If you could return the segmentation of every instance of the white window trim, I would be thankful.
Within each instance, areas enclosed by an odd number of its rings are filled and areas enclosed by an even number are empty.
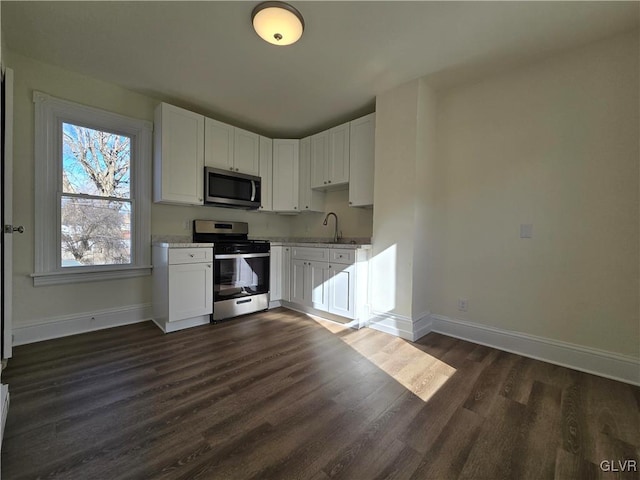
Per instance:
[[[151,274],[150,219],[152,122],[132,118],[95,108],[56,98],[34,90],[33,99],[35,106],[35,271],[32,275],[35,286],[126,278]],[[61,122],[74,123],[93,128],[117,132],[132,138],[131,148],[135,152],[132,164],[132,204],[133,214],[132,237],[132,260],[131,264],[73,267],[62,268],[58,261],[60,254],[60,207],[57,200],[58,190],[61,186],[61,165],[59,154],[51,155],[61,149]]]

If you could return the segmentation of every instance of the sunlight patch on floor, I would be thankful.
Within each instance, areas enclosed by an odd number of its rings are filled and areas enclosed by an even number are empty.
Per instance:
[[[453,367],[421,350],[409,341],[367,328],[354,330],[339,324],[312,316],[317,323],[332,333],[344,333],[339,337],[344,342],[425,402],[429,400],[456,371]]]

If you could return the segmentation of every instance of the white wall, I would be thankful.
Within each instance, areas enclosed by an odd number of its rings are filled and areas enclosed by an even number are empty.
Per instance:
[[[374,186],[373,243],[371,281],[371,307],[376,312],[391,314],[410,319],[412,315],[412,302],[414,231],[417,180],[416,175],[417,133],[417,110],[420,82],[415,80],[378,96],[376,102],[375,165]]]
[[[400,322],[386,321],[383,330],[396,333],[424,333],[425,328],[417,323],[426,312],[477,324],[635,357],[640,355],[640,269],[639,37],[636,31],[554,55],[526,67],[485,77],[482,81],[434,92],[427,77],[397,87],[377,97],[375,200],[373,231],[372,308],[399,316]],[[533,224],[533,239],[519,239],[520,224]],[[458,298],[469,300],[467,312],[457,310]]]
[[[437,93],[429,85],[425,78],[419,81],[419,92],[416,123],[417,127],[416,174],[417,183],[416,188],[416,202],[414,214],[414,244],[412,309],[414,321],[424,317],[432,312],[432,293],[436,287],[438,280],[436,270],[436,259],[438,254],[437,233],[432,227],[434,223],[437,205],[435,192],[439,181],[437,167]]]
[[[34,268],[34,129],[34,105],[31,97],[34,89],[62,98],[137,118],[153,121],[153,110],[160,100],[137,94],[114,85],[76,74],[5,50],[3,59],[15,72],[14,203],[14,223],[24,225],[26,232],[14,241],[14,328],[46,323],[59,317],[65,317],[80,313],[100,311],[117,307],[143,305],[151,302],[150,277],[41,287],[34,287],[30,275]],[[251,235],[288,236],[290,220],[281,216],[209,207],[186,207],[152,204],[152,235],[190,235],[190,231],[185,229],[185,223],[195,218],[218,218],[224,220],[248,221]]]
[[[531,334],[633,356],[639,356],[639,213],[639,40],[637,31],[556,55],[533,65],[440,93],[438,100],[436,218],[431,227],[437,236],[436,266],[437,288],[429,293],[433,312],[485,325]],[[533,224],[533,239],[519,239],[519,224]],[[456,299],[465,297],[470,302],[467,313],[456,310]]]
[[[435,186],[438,181],[436,168],[437,162],[436,138],[437,94],[425,79],[417,79],[377,97],[376,158],[375,169],[373,254],[371,274],[371,305],[375,315],[373,327],[414,340],[428,331],[428,321],[431,310],[430,298],[426,291],[434,290],[437,279],[435,275],[436,235],[432,228],[435,212]]]

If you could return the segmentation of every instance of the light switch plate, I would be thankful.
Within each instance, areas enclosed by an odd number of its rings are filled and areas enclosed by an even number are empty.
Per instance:
[[[520,227],[520,238],[532,238],[532,234],[533,226],[532,224],[521,224]]]

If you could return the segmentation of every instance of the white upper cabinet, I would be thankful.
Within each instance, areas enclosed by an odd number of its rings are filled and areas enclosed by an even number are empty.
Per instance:
[[[329,147],[329,131],[325,131],[311,136],[310,141],[311,176],[311,188],[323,188],[327,186]]]
[[[261,177],[262,185],[260,211],[272,211],[284,213],[325,212],[325,190],[349,187],[349,205],[361,207],[373,206],[375,119],[374,113],[302,139],[270,139],[216,120],[162,102],[155,111],[154,148],[154,201],[160,203],[203,205],[203,178],[205,166]]]
[[[273,210],[277,212],[295,213],[299,213],[299,140],[295,139],[273,139]]]
[[[346,186],[349,181],[349,122],[311,136],[311,187],[315,189],[321,189],[325,190]]]
[[[235,171],[234,162],[234,127],[230,125],[209,118],[205,118],[205,136],[204,140],[205,154],[205,166]]]
[[[340,125],[329,130],[330,145],[328,167],[328,183],[333,186],[340,185],[346,185],[349,181],[349,169],[350,159],[349,155],[350,141],[350,125],[348,121],[347,123]]]
[[[259,176],[259,140],[260,136],[252,132],[234,127],[235,134],[234,145],[234,161],[235,171],[242,173]]]
[[[311,189],[311,138],[307,137],[300,140],[299,167],[300,178],[299,181],[299,207],[301,212],[324,212],[324,203],[325,196],[324,192]]]
[[[375,142],[375,112],[350,122],[350,152],[349,167],[350,171],[349,180],[349,205],[356,207],[372,206],[374,195],[374,164]]]
[[[253,175],[259,175],[259,135],[206,117],[205,122],[205,166]]]
[[[154,202],[195,205],[203,205],[204,129],[204,116],[167,104],[162,102],[155,110],[154,126]]]
[[[259,168],[261,179],[261,204],[259,210],[262,211],[273,211],[273,140],[266,137],[260,136],[259,139]]]

